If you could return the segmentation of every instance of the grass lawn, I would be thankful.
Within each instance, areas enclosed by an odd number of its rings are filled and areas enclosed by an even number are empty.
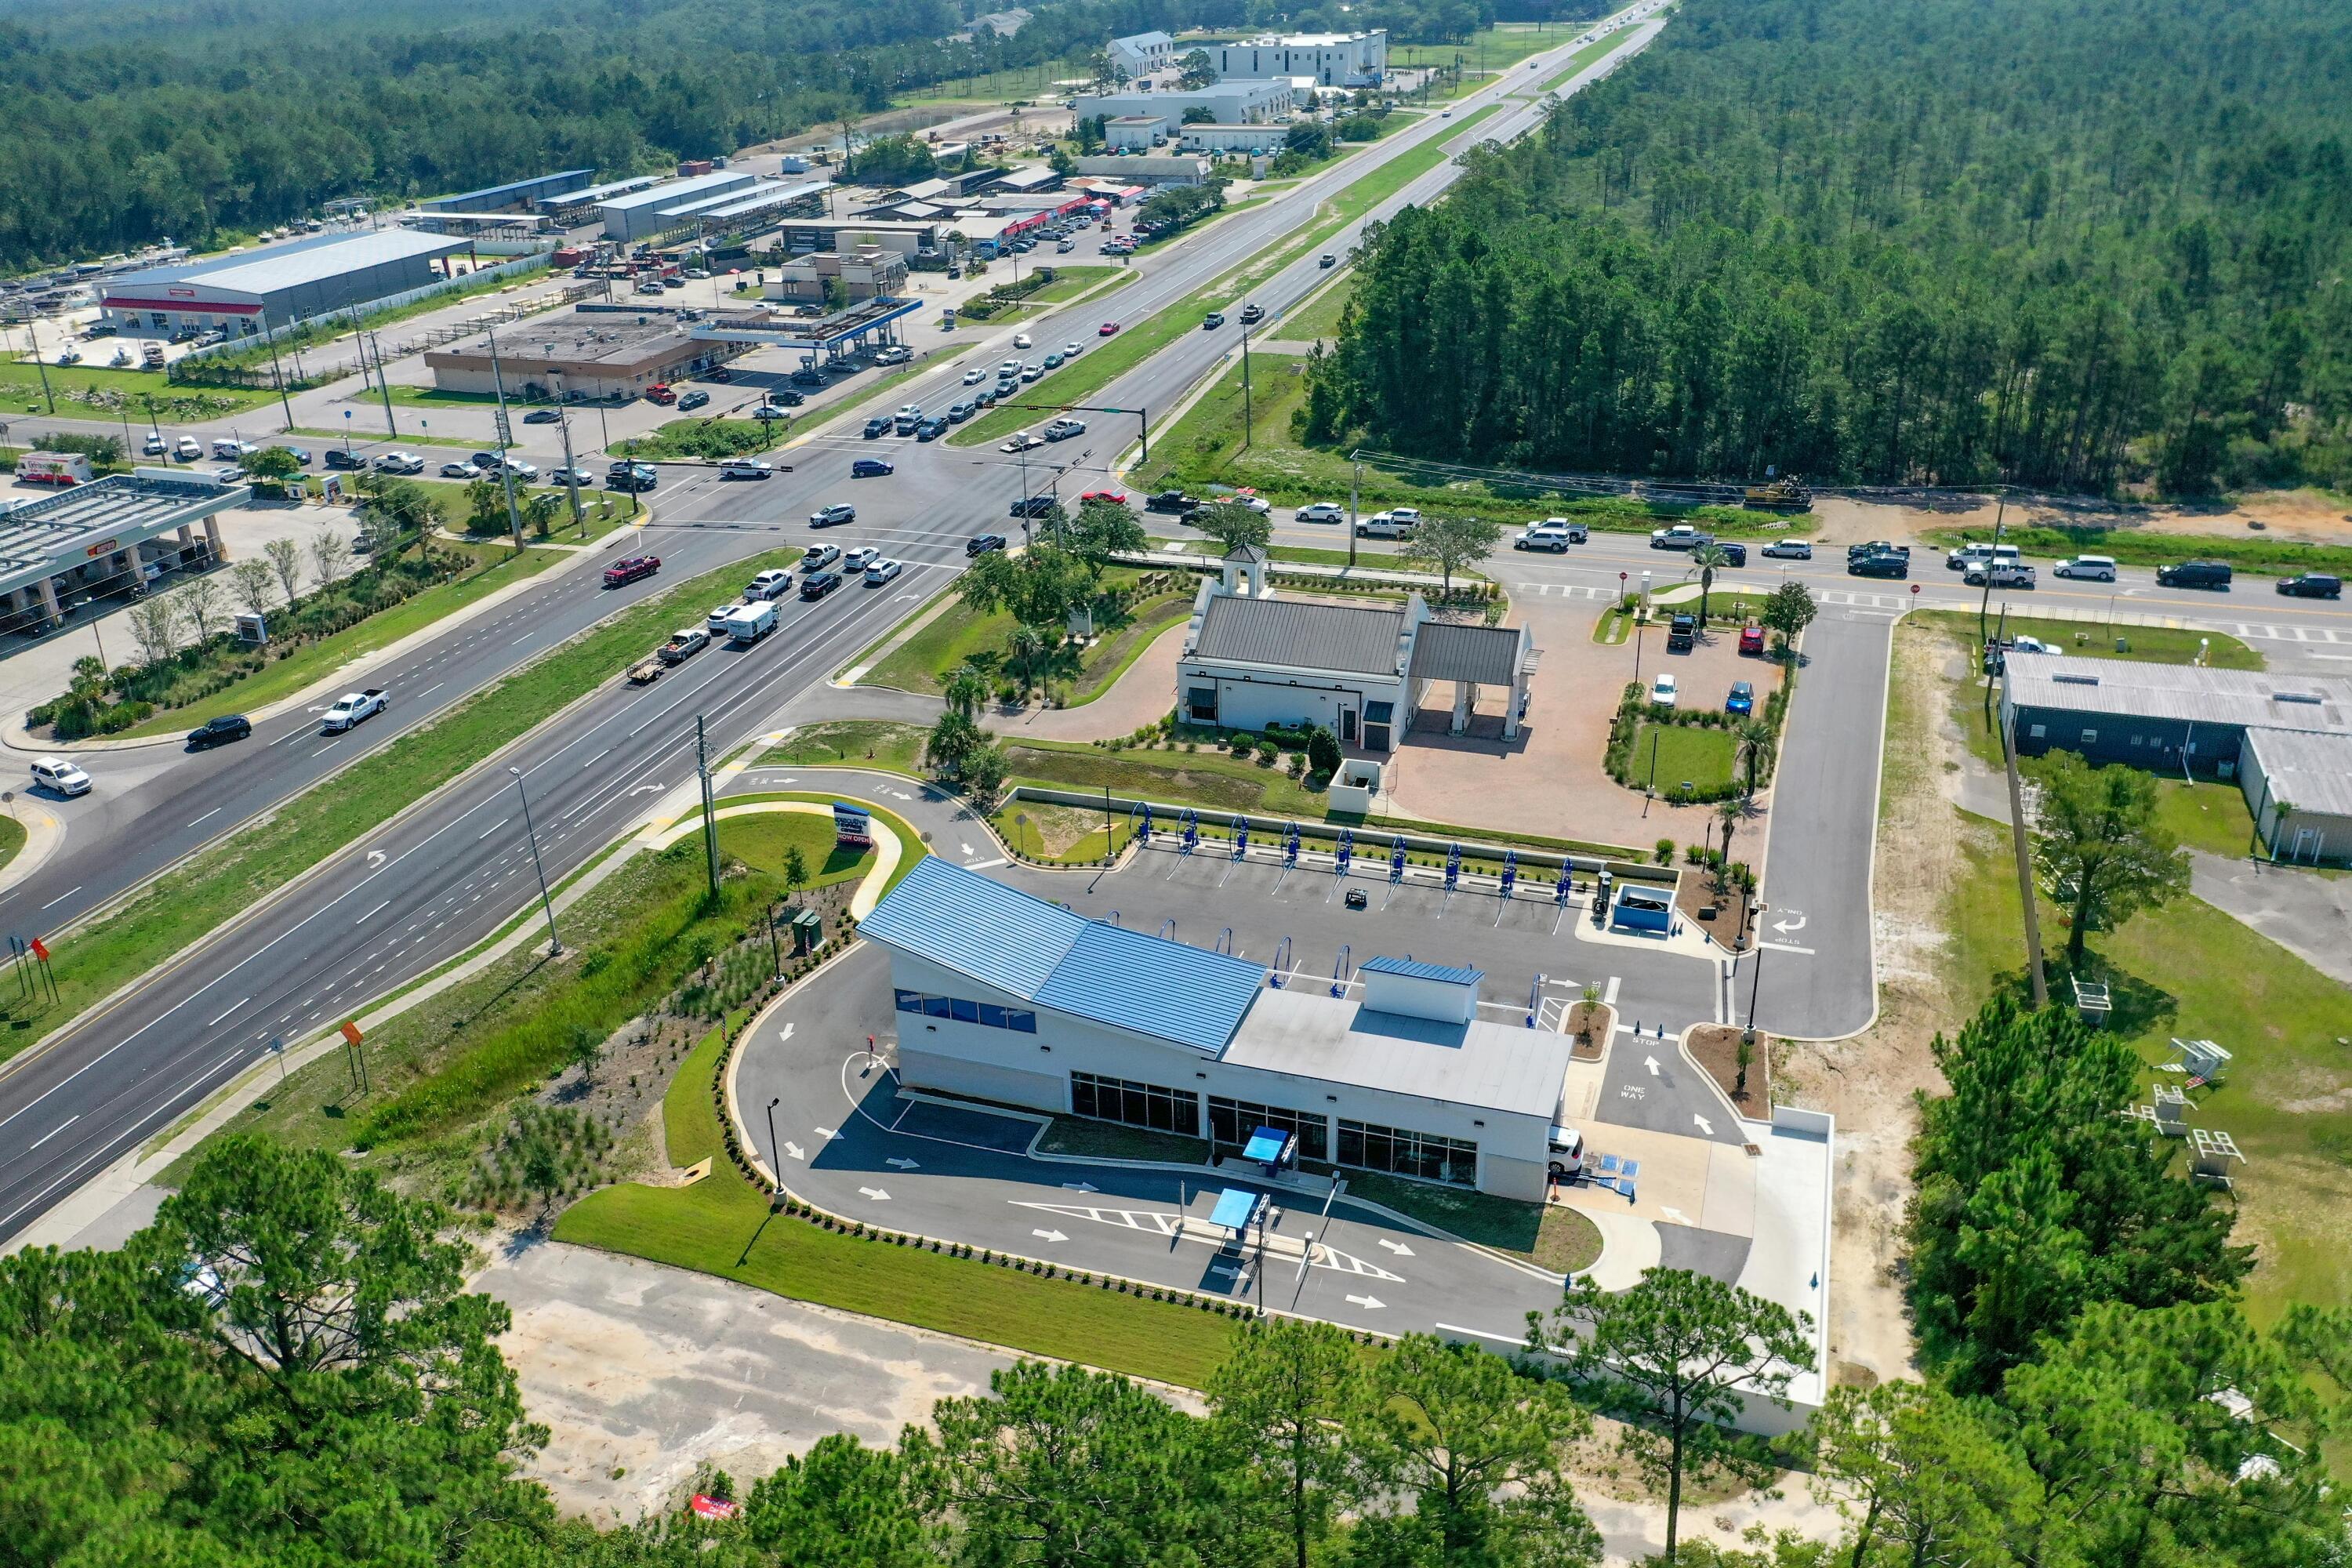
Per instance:
[[[799,813],[767,813],[720,818],[718,830],[722,853],[782,881],[788,852],[799,849],[808,878],[803,887],[820,887],[861,877],[873,866],[877,852],[870,848],[861,851],[836,845],[833,818]],[[919,839],[910,839],[909,848],[919,847]],[[725,804],[738,804],[734,796]]]
[[[12,812],[0,816],[0,868],[5,868],[23,848],[27,839],[26,830]]]
[[[918,773],[927,731],[919,726],[880,721],[830,721],[798,729],[781,744],[767,751],[758,761],[761,766],[867,766],[912,774]]]
[[[1542,90],[1549,91],[1558,89],[1576,74],[1595,61],[1631,41],[1634,34],[1631,28],[1610,35],[1576,52],[1566,68],[1542,82]]]
[[[957,601],[867,670],[862,682],[937,696],[948,678],[967,657],[1002,657],[1017,623],[1003,611],[982,616]],[[1066,645],[1057,652],[1045,679],[1052,687],[1068,689],[1070,706],[1079,705],[1099,695],[1129,666],[1153,638],[1186,616],[1192,597],[1190,584],[1139,601],[1121,620],[1099,619],[1097,639],[1084,650]],[[1129,568],[1112,568],[1104,574],[1106,587],[1136,581],[1143,574]]]
[[[37,366],[19,354],[0,356],[0,413],[41,416],[48,412],[41,384],[45,369],[49,395],[57,401],[56,417],[100,420],[118,419],[122,409],[130,413],[134,440],[142,436],[151,397],[158,417],[172,424],[215,417],[278,404],[278,395],[272,390],[182,385],[169,381],[163,373],[89,364]],[[110,358],[113,350],[102,341],[87,350]]]
[[[1015,319],[1029,309],[1065,303],[1089,292],[1111,277],[1131,278],[1135,275],[1127,268],[1105,265],[1062,266],[1050,261],[1032,264],[1029,270],[1050,266],[1056,274],[1051,282],[986,320],[991,326]],[[992,263],[988,276],[993,276],[996,265]],[[1008,266],[1005,280],[1009,282],[1012,275]]]
[[[1702,789],[1730,783],[1734,779],[1735,742],[1729,730],[1706,727],[1643,723],[1635,734],[1631,753],[1632,774],[1637,784],[1653,784],[1662,797],[1673,797],[1681,784],[1687,782]]]
[[[1317,339],[1336,339],[1339,334],[1340,315],[1352,295],[1355,285],[1352,277],[1344,277],[1277,321],[1276,334],[1286,341],[1303,342]]]
[[[2031,636],[2072,656],[2172,664],[2194,663],[2202,645],[2212,667],[2242,670],[2264,669],[2265,657],[2244,642],[2226,635],[2179,628],[2088,623],[2012,616],[2005,623],[2009,637]],[[1910,618],[1932,627],[1958,634],[1973,645],[1978,634],[1978,616],[1969,612],[1916,612]],[[1998,627],[1997,615],[1987,626]],[[2128,646],[2118,649],[2117,637]]]
[[[307,645],[233,686],[187,706],[164,711],[122,733],[127,739],[187,730],[216,715],[252,710],[299,691],[345,665],[366,657],[415,632],[457,613],[511,583],[525,580],[566,556],[564,552],[528,548],[518,555],[508,549],[445,545],[439,547],[474,555],[479,566],[457,579],[431,587],[347,629]]]
[[[469,451],[484,448],[486,443],[478,439],[456,437],[436,437],[406,429],[395,437],[373,431],[372,424],[363,426],[356,416],[347,427],[341,429],[294,426],[285,433],[289,437],[302,437],[334,445],[383,443],[402,447],[419,446],[453,448]]]
[[[1532,55],[1555,47],[1579,35],[1585,24],[1563,22],[1545,26],[1528,24],[1499,24],[1482,28],[1459,43],[1399,46],[1391,52],[1391,69],[1412,69],[1459,65],[1463,73],[1460,81],[1432,87],[1430,101],[1442,102],[1465,96]]]
[[[2165,778],[2159,780],[2158,822],[2185,846],[2235,858],[2246,855],[2252,842],[2252,820],[2241,788],[2233,784]]]
[[[665,594],[636,603],[461,702],[424,728],[404,734],[342,772],[331,786],[299,795],[163,875],[121,908],[57,943],[53,970],[59,998],[52,1005],[24,998],[0,1007],[10,1025],[0,1057],[21,1051],[154,964],[160,955],[184,952],[220,925],[625,668],[682,620],[697,617],[717,594],[732,591],[747,573],[792,563],[802,552],[790,548],[772,551],[688,580]]]
[[[553,1229],[556,1239],[667,1263],[764,1289],[785,1297],[1108,1370],[1200,1388],[1231,1349],[1241,1327],[1234,1319],[1174,1305],[821,1228],[799,1218],[770,1215],[765,1194],[751,1186],[726,1157],[710,1091],[721,1040],[715,1032],[686,1058],[664,1100],[668,1160],[676,1166],[712,1158],[712,1174],[688,1187],[614,1186],[591,1194],[565,1211]]]

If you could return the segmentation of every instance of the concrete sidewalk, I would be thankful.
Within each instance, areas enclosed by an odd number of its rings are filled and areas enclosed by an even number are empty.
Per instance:
[[[2322,875],[2307,869],[2270,866],[2251,858],[2224,857],[2192,849],[2192,893],[2337,981],[2352,985],[2352,877]]]

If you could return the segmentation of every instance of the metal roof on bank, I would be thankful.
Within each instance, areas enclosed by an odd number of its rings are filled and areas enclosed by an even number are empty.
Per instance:
[[[1455,984],[1476,984],[1483,977],[1483,972],[1470,966],[1447,966],[1405,958],[1377,956],[1367,960],[1360,967],[1360,973],[1390,974]]]
[[[932,856],[921,860],[860,924],[858,934],[1055,1011],[1213,1054],[1224,1047],[1266,980],[1265,966],[1084,918],[1048,901]]]
[[[1365,607],[1294,599],[1257,599],[1222,594],[1210,601],[1192,654],[1198,658],[1299,668],[1393,676],[1398,674],[1398,641],[1405,626],[1404,611],[1392,607]]]

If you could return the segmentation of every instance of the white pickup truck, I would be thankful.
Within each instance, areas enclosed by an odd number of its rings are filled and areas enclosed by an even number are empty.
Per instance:
[[[365,720],[385,710],[387,700],[383,689],[372,688],[360,692],[343,694],[326,710],[321,726],[323,732],[337,733],[346,731]]]

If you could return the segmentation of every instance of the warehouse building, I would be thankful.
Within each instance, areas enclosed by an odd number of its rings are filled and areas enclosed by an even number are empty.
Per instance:
[[[606,237],[625,242],[655,237],[680,226],[676,210],[731,193],[744,192],[760,183],[757,176],[746,171],[719,170],[697,175],[661,181],[599,201],[595,206]]]
[[[2011,652],[2004,674],[2001,712],[2021,756],[2067,750],[2095,763],[2122,763],[2153,772],[2199,774],[2239,784],[2264,842],[2277,858],[2334,864],[2352,862],[2352,679]]]
[[[1166,31],[1154,31],[1112,39],[1106,49],[1107,63],[1113,73],[1129,79],[1149,78],[1152,73],[1174,66],[1179,58],[1172,37]]]
[[[1175,697],[1188,722],[1260,732],[1270,723],[1323,725],[1343,744],[1375,753],[1391,752],[1426,711],[1428,725],[1457,734],[1488,731],[1514,740],[1525,717],[1536,656],[1527,629],[1438,621],[1417,593],[1401,605],[1279,598],[1265,585],[1265,554],[1246,545],[1225,556],[1221,579],[1202,583],[1180,654]],[[1481,687],[1498,687],[1506,693],[1500,714],[1479,718],[1475,706]],[[1448,707],[1433,707],[1442,682],[1452,685]]]
[[[1361,88],[1378,85],[1385,76],[1389,36],[1384,29],[1349,34],[1267,36],[1210,47],[1207,51],[1221,81],[1308,78],[1323,88]]]
[[[669,176],[649,174],[604,183],[539,199],[537,208],[560,226],[567,228],[583,226],[598,221],[599,204],[663,183]]]
[[[1075,160],[1079,174],[1111,178],[1123,184],[1153,186],[1191,186],[1206,183],[1212,171],[1209,158],[1194,153],[1171,154],[1093,155]]]
[[[1296,1136],[1298,1160],[1391,1173],[1539,1203],[1547,1194],[1550,1147],[1570,1059],[1569,1036],[1485,1022],[1478,1015],[1479,971],[1383,957],[1360,964],[1361,989],[1335,999],[1323,988],[1278,989],[1266,966],[1087,918],[932,856],[920,861],[859,926],[859,934],[888,952],[898,1027],[898,1071],[906,1085],[1241,1145],[1261,1126]]]
[[[496,367],[486,341],[427,352],[425,357],[438,389],[491,394],[501,374],[507,396],[633,399],[649,385],[690,378],[741,352],[737,348],[696,338],[672,321],[631,321],[604,315],[583,315],[571,319],[534,322],[514,330],[499,344]]]
[[[257,251],[139,271],[109,279],[100,300],[103,319],[118,331],[131,335],[163,335],[184,330],[252,336],[310,318],[371,305],[457,275],[447,258],[472,247],[469,237],[394,228],[350,234],[327,235]]]
[[[419,204],[424,212],[445,214],[473,214],[532,211],[540,204],[585,188],[594,170],[576,169],[424,201]]]
[[[1150,114],[1180,123],[1186,110],[1206,110],[1219,124],[1260,124],[1289,120],[1297,109],[1293,82],[1286,79],[1277,80],[1218,82],[1200,89],[1080,97],[1075,100],[1074,113],[1079,120]]]

